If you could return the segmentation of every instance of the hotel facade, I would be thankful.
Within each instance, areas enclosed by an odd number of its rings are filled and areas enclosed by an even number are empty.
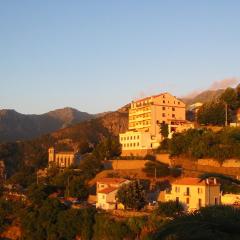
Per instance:
[[[163,138],[160,132],[161,130],[161,124],[167,124],[168,126],[169,137],[171,137],[174,132],[180,132],[186,130],[194,125],[186,121],[186,107],[184,103],[180,100],[168,93],[163,93],[161,94],[145,98],[132,102],[129,111],[129,120],[128,131],[119,135],[119,137],[122,148],[122,156],[133,155],[145,155],[149,153],[154,149],[158,148]]]

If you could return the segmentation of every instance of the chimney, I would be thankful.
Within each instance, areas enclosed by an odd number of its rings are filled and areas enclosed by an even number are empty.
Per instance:
[[[214,179],[214,185],[218,184],[217,183],[217,181],[215,177]]]

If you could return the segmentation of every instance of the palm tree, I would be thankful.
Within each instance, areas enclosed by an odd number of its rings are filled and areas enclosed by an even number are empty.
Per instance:
[[[213,206],[202,208],[195,212],[187,214],[183,216],[176,218],[168,223],[162,228],[157,232],[153,239],[178,240],[213,240],[211,239],[225,240],[229,239],[234,240],[240,239],[240,210],[229,206]]]

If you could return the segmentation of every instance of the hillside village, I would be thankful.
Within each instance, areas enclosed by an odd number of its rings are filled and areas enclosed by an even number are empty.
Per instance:
[[[45,203],[50,210],[62,211],[66,214],[71,214],[71,210],[78,211],[80,215],[85,211],[95,224],[95,231],[100,228],[101,217],[113,224],[118,224],[119,219],[125,219],[124,227],[128,229],[126,236],[130,234],[141,234],[141,238],[133,237],[128,239],[141,239],[145,236],[154,237],[161,228],[158,224],[163,221],[167,225],[169,219],[206,208],[226,206],[231,206],[237,209],[240,205],[240,155],[238,149],[240,145],[239,113],[240,105],[239,86],[235,89],[226,89],[218,98],[206,103],[197,102],[187,106],[183,101],[168,93],[162,93],[133,101],[117,113],[108,113],[104,115],[41,137],[35,140],[23,142],[2,144],[0,149],[1,165],[1,193],[4,201],[16,203],[16,209],[25,205],[25,215],[17,216],[10,210],[11,221],[3,229],[2,237],[7,237],[11,239],[17,239],[29,233],[30,239],[37,230],[35,226],[27,223],[32,213],[38,215]],[[146,222],[151,221],[153,214],[156,219],[152,223],[153,227],[134,233],[130,231],[130,225],[127,225],[128,220],[135,218]],[[18,236],[9,236],[11,227],[18,227]],[[213,122],[204,124],[198,120],[206,117]],[[91,239],[93,234],[91,230],[84,239]],[[71,234],[69,233],[59,233],[57,229],[55,234]],[[86,233],[78,233],[81,238]],[[34,221],[43,221],[39,217]],[[208,116],[216,113],[216,117]],[[69,215],[75,223],[74,217]],[[31,211],[28,206],[34,207]],[[61,239],[74,239],[65,237]],[[76,231],[73,236],[77,237]]]

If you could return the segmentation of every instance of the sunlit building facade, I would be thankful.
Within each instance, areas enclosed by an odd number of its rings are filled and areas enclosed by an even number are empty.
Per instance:
[[[129,122],[128,131],[124,133],[119,136],[122,149],[122,155],[143,155],[149,153],[154,149],[158,148],[163,138],[160,132],[161,130],[161,124],[167,124],[169,129],[169,134],[180,129],[184,129],[184,125],[187,123],[185,114],[186,112],[186,108],[185,104],[174,96],[168,93],[163,93],[161,94],[145,98],[132,102],[129,111]]]

